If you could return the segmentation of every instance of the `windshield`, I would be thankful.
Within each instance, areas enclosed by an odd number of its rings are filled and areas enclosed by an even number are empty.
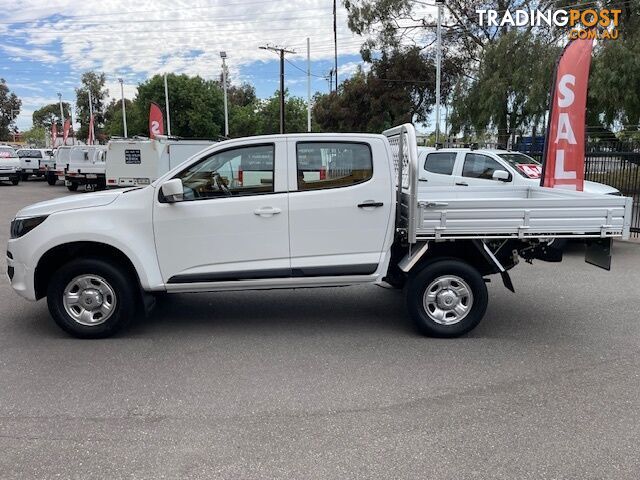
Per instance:
[[[0,158],[18,158],[14,149],[9,147],[0,147]]]
[[[499,153],[499,157],[503,159],[523,177],[531,179],[539,179],[542,172],[542,166],[538,161],[522,153]]]

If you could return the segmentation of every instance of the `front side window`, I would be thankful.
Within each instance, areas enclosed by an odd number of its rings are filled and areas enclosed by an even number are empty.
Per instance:
[[[427,155],[424,167],[426,171],[433,173],[447,175],[452,175],[455,163],[457,153],[453,152],[435,152]]]
[[[175,177],[182,180],[184,188],[184,199],[189,200],[270,193],[274,192],[274,163],[275,149],[274,144],[268,145],[248,146],[228,150],[214,154],[190,166]]]
[[[463,177],[485,179],[493,179],[493,173],[497,170],[505,170],[505,168],[498,162],[492,158],[486,155],[473,153],[466,154],[462,173]]]
[[[506,153],[504,154],[498,154],[501,158],[507,162],[523,177],[531,179],[540,179],[542,172],[542,165],[536,160],[522,153]]]
[[[345,187],[364,182],[372,178],[373,174],[373,165],[370,147],[366,144],[342,142],[298,142],[296,148],[296,157],[298,190],[302,191],[318,189]]]

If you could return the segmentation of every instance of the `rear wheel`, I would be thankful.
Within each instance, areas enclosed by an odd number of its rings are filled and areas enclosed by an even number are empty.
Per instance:
[[[53,186],[56,184],[57,180],[56,176],[48,172],[46,177],[48,185]]]
[[[27,181],[29,177],[29,174],[23,173],[21,176],[21,180],[23,181]]]
[[[136,310],[135,296],[136,292],[131,286],[134,282],[126,272],[117,266],[98,259],[83,259],[73,261],[63,266],[53,275],[47,291],[47,301],[50,313],[57,325],[68,333],[79,338],[104,338],[112,335],[128,325],[132,320]]]
[[[410,276],[407,283],[407,306],[410,314],[418,330],[422,333],[429,336],[447,338],[457,337],[468,332],[477,326],[485,314],[488,302],[488,295],[485,283],[480,273],[467,263],[457,260],[439,260],[427,265],[421,270]]]
[[[79,185],[76,183],[72,183],[67,186],[68,190],[74,192],[78,190]]]

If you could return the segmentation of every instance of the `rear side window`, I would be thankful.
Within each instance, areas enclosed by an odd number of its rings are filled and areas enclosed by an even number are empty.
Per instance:
[[[298,191],[345,187],[368,181],[373,175],[373,166],[371,148],[366,144],[343,142],[298,142],[296,149]]]
[[[463,169],[463,177],[486,179],[491,179],[495,170],[506,170],[499,162],[486,155],[473,153],[466,154]]]
[[[427,155],[424,167],[426,171],[433,173],[447,175],[452,175],[457,154],[454,152],[435,152]]]

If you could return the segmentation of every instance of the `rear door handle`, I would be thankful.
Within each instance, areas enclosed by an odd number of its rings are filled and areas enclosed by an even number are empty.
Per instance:
[[[274,215],[281,213],[281,209],[280,208],[272,207],[262,207],[254,210],[254,214],[259,216],[266,217],[271,217]]]
[[[358,204],[358,208],[368,208],[372,207],[374,208],[381,207],[385,204],[383,202],[367,201],[366,202]]]
[[[464,182],[456,182],[455,185],[460,186],[468,186],[468,183]]]

